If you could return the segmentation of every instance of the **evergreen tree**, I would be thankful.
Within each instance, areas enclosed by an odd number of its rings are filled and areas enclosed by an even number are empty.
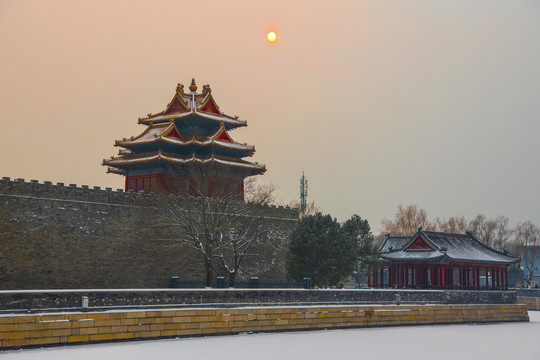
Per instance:
[[[303,217],[292,232],[287,257],[287,273],[289,278],[299,282],[306,277],[311,278],[315,286],[326,287],[338,284],[345,277],[352,274],[356,261],[355,242],[353,238],[345,233],[338,222],[329,215],[324,215],[318,213]]]
[[[370,229],[368,221],[355,214],[342,225],[342,231],[351,238],[355,245],[355,250],[357,258],[356,269],[359,281],[361,277],[366,276],[369,269],[377,268],[379,263],[377,251],[377,245],[374,237]]]

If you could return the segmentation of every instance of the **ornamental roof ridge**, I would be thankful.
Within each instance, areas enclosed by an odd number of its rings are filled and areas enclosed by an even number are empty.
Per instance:
[[[204,97],[197,106],[196,111],[198,112],[209,113],[214,115],[218,115],[217,114],[210,112],[208,112],[201,109],[206,106],[210,101],[220,115],[226,115],[220,110],[219,106],[213,97],[211,93],[212,92],[207,92]]]

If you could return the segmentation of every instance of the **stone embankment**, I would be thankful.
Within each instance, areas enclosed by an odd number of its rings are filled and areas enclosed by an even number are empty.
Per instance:
[[[3,349],[33,346],[72,344],[111,341],[169,338],[171,337],[236,334],[246,332],[262,332],[390,326],[524,321],[528,321],[527,311],[524,305],[514,304],[491,305],[357,305],[242,307],[230,309],[171,309],[159,311],[118,311],[86,313],[23,315],[0,315],[0,344]]]

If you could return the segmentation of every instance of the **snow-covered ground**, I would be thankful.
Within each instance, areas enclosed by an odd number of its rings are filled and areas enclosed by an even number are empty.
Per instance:
[[[540,360],[540,312],[529,311],[530,323],[515,323],[400,327],[298,332],[194,338],[73,346],[67,347],[21,350],[0,352],[1,359],[30,360],[66,360],[127,359],[132,360],[145,359],[193,359],[202,360],[211,359],[228,360],[256,359],[303,360],[368,359],[438,360],[451,359],[499,360],[498,359]]]

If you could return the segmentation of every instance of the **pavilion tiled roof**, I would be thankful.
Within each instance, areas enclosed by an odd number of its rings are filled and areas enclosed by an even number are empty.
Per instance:
[[[486,263],[499,263],[510,264],[519,262],[519,258],[511,256],[486,246],[469,233],[463,234],[459,234],[429,231],[424,231],[420,228],[416,234],[412,236],[392,236],[388,235],[379,249],[379,255],[383,260],[394,261],[410,261],[419,260],[436,261],[444,259],[451,261]],[[413,246],[417,241],[421,241],[422,246]]]
[[[138,171],[151,166],[189,166],[196,163],[204,165],[217,165],[237,171],[239,168],[245,176],[261,174],[266,171],[266,167],[262,164],[247,161],[242,158],[252,156],[256,150],[254,146],[234,141],[229,134],[229,130],[248,125],[247,122],[223,113],[213,98],[209,85],[204,85],[202,93],[198,93],[194,78],[189,88],[189,93],[184,92],[184,86],[179,83],[172,99],[164,110],[156,114],[149,114],[144,118],[139,118],[139,123],[147,126],[140,135],[115,141],[115,146],[122,148],[118,155],[104,160],[102,164],[109,167],[108,172],[125,175],[133,169]]]
[[[156,123],[167,123],[171,120],[175,119],[179,119],[191,116],[196,116],[200,118],[216,121],[224,123],[227,130],[248,125],[247,121],[239,119],[238,116],[231,116],[222,112],[212,96],[210,86],[205,84],[203,87],[203,92],[199,94],[196,93],[197,88],[193,80],[190,87],[191,93],[184,93],[184,85],[178,84],[175,95],[168,105],[166,109],[155,114],[149,114],[143,118],[139,118],[139,123],[145,124]]]

